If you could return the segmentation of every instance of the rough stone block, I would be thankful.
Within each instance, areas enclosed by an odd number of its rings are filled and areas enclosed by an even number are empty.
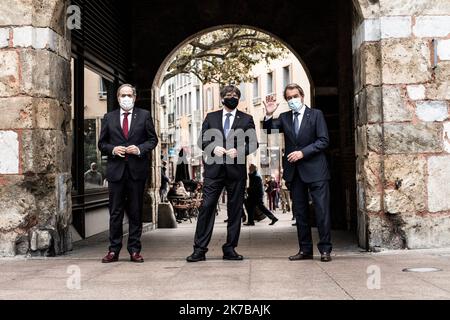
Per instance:
[[[379,0],[380,8],[380,15],[386,15],[399,16],[410,15],[414,16],[423,15],[450,14],[450,2],[446,0],[394,0]]]
[[[50,232],[47,230],[36,230],[31,233],[30,248],[33,251],[41,250],[45,250],[49,248],[51,243],[51,239],[52,239]]]
[[[352,46],[354,52],[359,49],[362,43],[367,42],[379,41],[381,37],[380,34],[380,19],[364,19],[361,23],[357,28],[352,38]]]
[[[381,96],[381,87],[377,86],[368,86],[361,90],[355,97],[355,105],[357,113],[357,117],[356,117],[358,125],[362,125],[368,123],[377,123],[381,121],[381,105],[382,101]]]
[[[367,219],[367,230],[369,242],[369,250],[377,252],[386,249],[401,249],[405,248],[406,244],[405,236],[403,230],[402,231],[403,221],[401,215],[368,214]]]
[[[14,257],[16,254],[16,240],[18,236],[15,232],[10,232],[6,233],[0,233],[0,257]]]
[[[11,131],[0,131],[0,146],[2,146],[2,149],[0,153],[0,174],[19,174],[19,137],[17,132]]]
[[[437,68],[435,70],[435,80],[437,83],[442,82],[446,82],[450,81],[450,61],[441,61],[437,64]]]
[[[423,85],[408,85],[407,88],[407,92],[410,99],[415,100],[424,100],[425,98],[425,86]]]
[[[443,125],[443,132],[444,150],[445,152],[450,153],[450,122],[445,122]]]
[[[7,47],[9,46],[10,30],[9,28],[0,28],[0,49],[3,48]]]
[[[412,20],[410,16],[389,16],[385,17],[381,17],[380,21],[381,31],[381,38],[403,38],[411,36],[412,28]]]
[[[32,20],[33,8],[33,4],[34,0],[2,0],[0,3],[0,13],[1,11],[0,20],[0,26],[19,25],[31,25]]]
[[[369,152],[371,151],[379,153],[382,151],[382,134],[381,125],[377,124],[370,124],[372,125],[367,125],[367,148]]]
[[[413,117],[413,108],[410,106],[408,104],[407,98],[402,88],[395,86],[383,86],[383,104],[384,120],[387,122],[398,122],[411,121]]]
[[[424,101],[422,102],[417,102],[416,107],[416,114],[419,119],[426,122],[441,121],[448,119],[448,107],[447,102],[443,101]]]
[[[380,156],[374,153],[369,153],[368,157],[364,159],[362,176],[364,184],[365,192],[365,210],[372,212],[379,212],[381,209],[381,195],[382,187],[380,178],[381,176],[381,160]]]
[[[446,40],[440,40],[439,39],[437,48],[438,58],[441,60],[450,60],[450,40],[448,39]]]
[[[66,11],[67,1],[59,0],[40,0],[34,2],[34,8],[32,20],[33,20],[33,25],[39,27],[49,27],[54,30],[59,34],[63,35],[65,33]]]
[[[379,43],[366,43],[361,48],[361,57],[362,85],[372,85],[376,86],[381,84],[381,60],[380,47]]]
[[[22,64],[22,80],[21,89],[24,94],[36,96],[55,98],[65,103],[70,104],[71,80],[70,62],[66,60],[54,53],[44,50],[24,50],[20,52],[20,60]]]
[[[70,172],[70,162],[71,160],[70,151],[68,147],[68,139],[67,134],[59,130],[45,130],[38,129],[34,130],[23,130],[22,135],[22,164],[24,173],[46,174],[60,172]]]
[[[398,84],[419,83],[428,81],[432,78],[430,58],[430,49],[427,42],[414,39],[390,39],[386,40],[383,40],[382,51],[382,56],[383,82],[387,84]]]
[[[0,119],[0,130],[11,129],[11,128],[18,129],[28,128],[29,129],[33,128],[33,98],[29,97],[13,97],[9,98],[0,98],[0,110],[4,110],[7,112],[2,112]]]
[[[425,206],[426,202],[427,192],[425,183],[426,177],[426,160],[420,157],[405,155],[392,155],[385,157],[384,162],[385,184],[385,210],[392,214],[396,214],[404,212],[420,212],[426,210]]]
[[[428,158],[428,204],[430,212],[435,212],[446,211],[450,210],[450,189],[449,185],[450,177],[450,155],[443,156],[432,156]]]
[[[30,26],[27,26],[23,27],[17,27],[13,29],[13,43],[14,47],[31,47],[33,44],[33,38],[34,28]]]
[[[357,155],[364,156],[367,154],[367,125],[362,125],[364,126],[358,126],[356,129],[356,139],[358,142],[355,146],[355,152]]]
[[[404,216],[405,226],[403,227],[406,240],[406,248],[411,249],[438,248],[447,247],[450,245],[450,216],[447,215],[437,216],[435,214],[423,216],[415,215]]]
[[[401,124],[396,123],[394,124],[389,123],[384,125],[385,149],[386,154],[411,153],[441,152],[443,148],[441,126],[435,123]]]
[[[18,94],[19,90],[19,83],[20,85],[19,77],[18,56],[16,52],[7,50],[9,51],[0,51],[0,97],[5,97],[12,96]]]
[[[426,86],[426,99],[435,100],[450,100],[450,81],[437,81],[437,82],[430,84]]]
[[[450,33],[450,16],[441,16],[435,15],[437,16],[419,16],[415,18],[415,24],[413,28],[413,32],[415,36],[420,37],[447,37]]]
[[[33,225],[35,222],[34,216],[36,212],[34,197],[21,183],[14,185],[2,186],[0,189],[0,234],[10,232],[17,231],[20,229],[27,230],[28,227]]]

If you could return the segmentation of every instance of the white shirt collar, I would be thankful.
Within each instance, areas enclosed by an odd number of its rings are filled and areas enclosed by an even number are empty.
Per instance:
[[[226,115],[226,114],[231,113],[233,118],[234,117],[236,116],[237,108],[230,112],[228,112],[224,109],[226,108],[223,108],[223,117],[227,116]]]
[[[132,109],[128,111],[124,111],[121,107],[120,111],[120,115],[122,116],[125,114],[123,113],[129,112],[127,113],[132,114],[134,109],[133,107]]]
[[[306,107],[306,106],[304,103],[302,107],[298,112],[299,114],[297,115],[301,115],[305,109]],[[295,116],[295,112],[293,110],[292,112],[293,116]]]

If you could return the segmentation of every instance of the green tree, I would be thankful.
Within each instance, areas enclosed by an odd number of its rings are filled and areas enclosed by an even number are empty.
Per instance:
[[[217,83],[221,84],[230,83],[238,84],[242,82],[248,82],[252,80],[251,71],[252,67],[264,60],[268,65],[271,60],[284,57],[288,53],[288,49],[281,43],[269,35],[252,29],[236,27],[231,28],[226,28],[211,32],[196,38],[179,50],[176,56],[169,66],[163,81],[165,81],[179,74],[183,74],[193,73],[203,84],[210,83]]]

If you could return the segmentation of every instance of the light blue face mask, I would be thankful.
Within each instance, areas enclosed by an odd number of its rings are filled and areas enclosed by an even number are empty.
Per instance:
[[[289,99],[288,104],[289,108],[294,112],[299,112],[303,106],[303,104],[300,98],[294,98],[290,100]]]

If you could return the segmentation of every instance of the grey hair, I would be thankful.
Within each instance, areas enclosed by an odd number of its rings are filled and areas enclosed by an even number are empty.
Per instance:
[[[122,85],[118,88],[117,95],[119,97],[121,89],[125,88],[123,87],[128,87],[132,89],[133,90],[133,94],[136,98],[137,93],[136,92],[136,88],[130,84],[124,84]]]

